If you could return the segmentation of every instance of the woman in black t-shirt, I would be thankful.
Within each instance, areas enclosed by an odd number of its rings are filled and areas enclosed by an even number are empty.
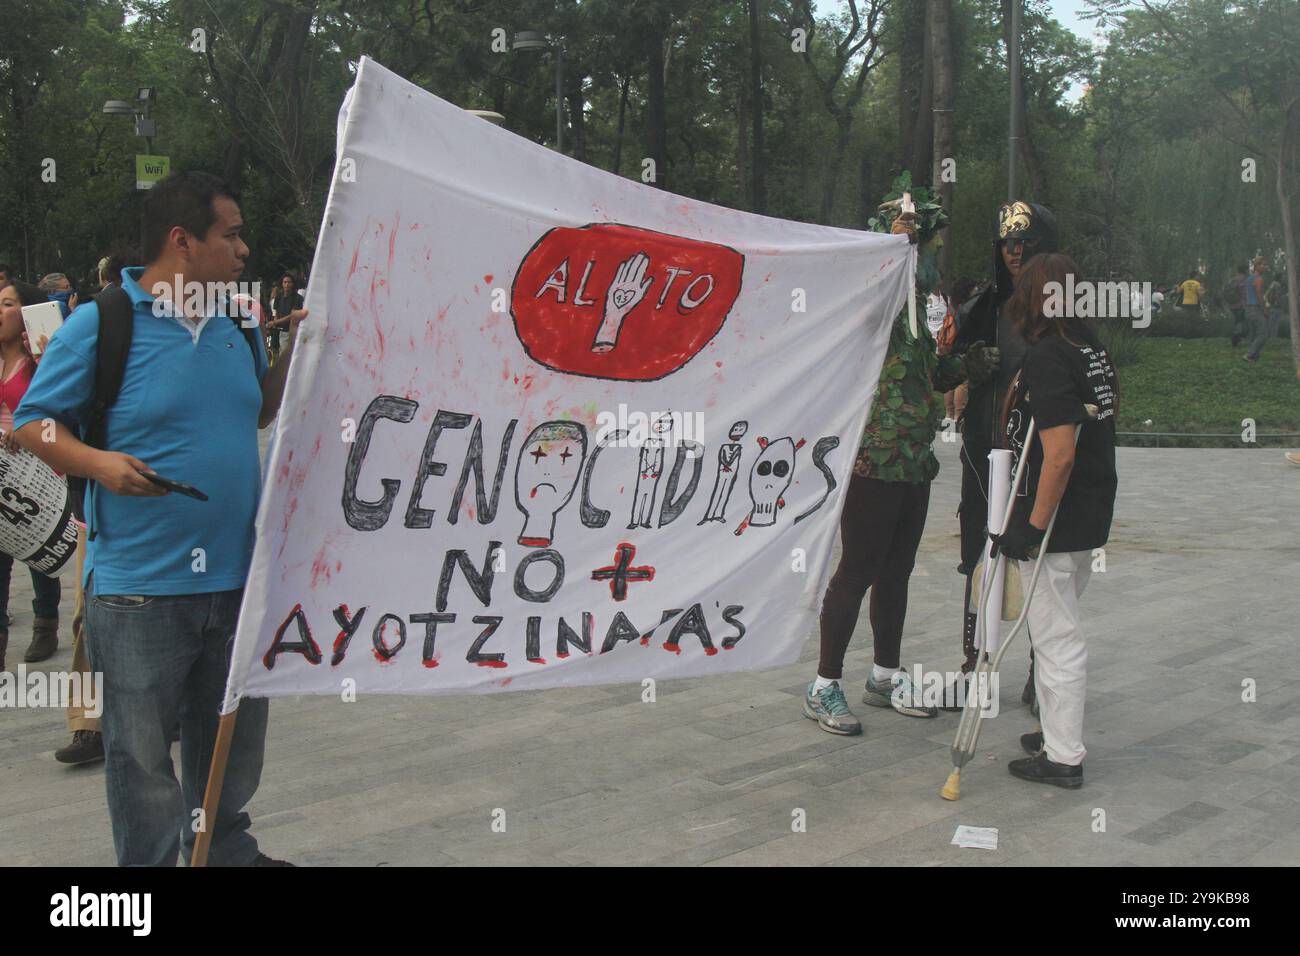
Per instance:
[[[1114,444],[1118,383],[1110,358],[1093,330],[1076,315],[1076,302],[1064,300],[1066,291],[1083,294],[1086,286],[1073,262],[1062,254],[1044,254],[1034,257],[1022,270],[1008,305],[1015,326],[1028,345],[1023,365],[1008,395],[1005,422],[1008,445],[1017,455],[1029,454],[1025,477],[1005,535],[994,536],[1000,551],[1021,562],[1022,579],[1029,582],[1032,564],[1054,510],[1056,520],[1037,583],[1031,596],[1028,622],[1035,654],[1035,674],[1042,731],[1022,736],[1022,746],[1034,756],[1010,762],[1009,772],[1022,779],[1071,788],[1082,786],[1084,749],[1082,737],[1086,675],[1086,645],[1080,624],[1079,599],[1109,534],[1117,485]],[[1026,432],[1031,416],[1036,425],[1035,441],[1025,449]],[[1097,418],[1090,421],[1084,405],[1097,405]]]

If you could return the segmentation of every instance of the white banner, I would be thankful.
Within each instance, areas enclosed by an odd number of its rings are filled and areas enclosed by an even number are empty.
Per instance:
[[[575,161],[480,120],[364,59],[340,116],[338,154],[286,396],[271,453],[225,709],[244,695],[485,692],[739,671],[792,662],[814,627],[843,497],[889,338],[915,266],[907,239],[759,217],[682,198]]]

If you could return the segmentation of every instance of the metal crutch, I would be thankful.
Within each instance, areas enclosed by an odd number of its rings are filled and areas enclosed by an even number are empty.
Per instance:
[[[968,691],[960,720],[951,749],[953,768],[941,791],[942,798],[952,801],[960,799],[960,777],[962,769],[975,753],[981,726],[981,713],[991,686],[991,676],[997,672],[1006,650],[1025,625],[1034,591],[1049,544],[1059,508],[1059,502],[1046,528],[1028,586],[1025,590],[1022,609],[1010,632],[991,656],[986,653],[992,581],[995,575],[996,562],[1005,562],[1007,556],[1000,552],[995,559],[992,569],[986,560],[980,600],[980,657],[968,686],[974,688],[974,694]],[[1036,422],[1031,418],[1013,480],[999,535],[1004,534],[1009,525],[1036,431]],[[1095,421],[1099,411],[1098,406],[1086,403],[1085,410],[1089,421]],[[1074,441],[1076,447],[1084,422],[1075,428]],[[1000,605],[995,612],[1001,617]]]

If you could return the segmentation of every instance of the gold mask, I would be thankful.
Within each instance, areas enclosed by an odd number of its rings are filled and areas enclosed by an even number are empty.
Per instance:
[[[1022,201],[1016,201],[1002,206],[999,211],[999,240],[1005,239],[1010,232],[1027,229],[1031,224],[1032,213],[1028,205]]]

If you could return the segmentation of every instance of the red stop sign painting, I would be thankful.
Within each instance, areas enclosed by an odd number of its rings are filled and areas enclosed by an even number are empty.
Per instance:
[[[692,359],[720,331],[740,291],[744,259],[738,251],[725,246],[618,224],[592,224],[579,228],[559,227],[546,232],[528,253],[516,273],[512,289],[512,313],[518,337],[532,360],[557,371],[606,379],[645,381],[666,377]]]

